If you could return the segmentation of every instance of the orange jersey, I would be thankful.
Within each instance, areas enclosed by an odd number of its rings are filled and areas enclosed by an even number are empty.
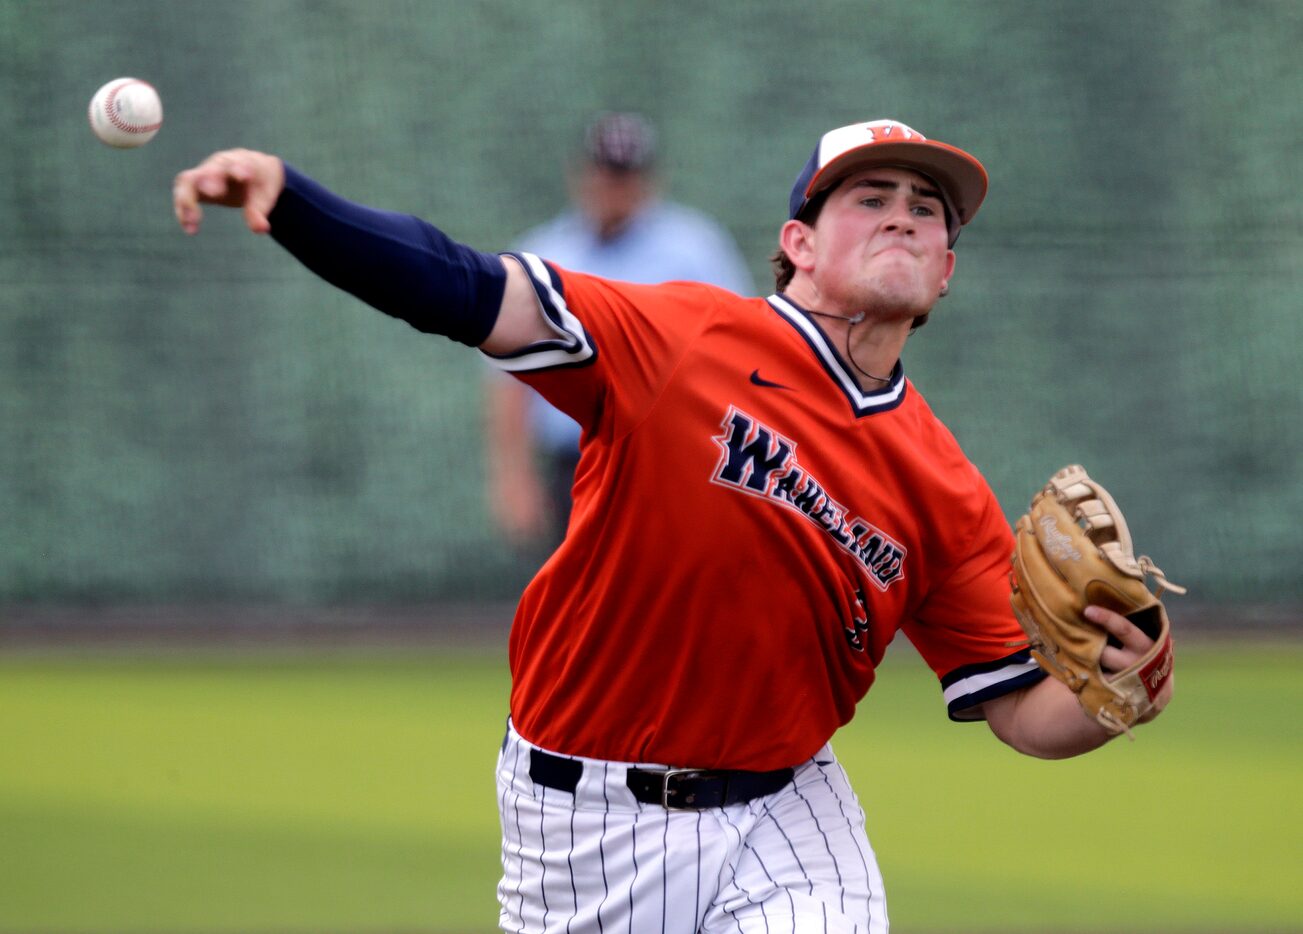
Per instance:
[[[571,521],[565,540],[523,593],[510,638],[513,723],[531,743],[570,755],[681,766],[767,770],[803,761],[850,719],[895,633],[902,629],[937,675],[953,719],[976,719],[980,702],[1039,680],[1043,674],[1026,653],[1008,647],[1024,638],[1008,604],[1012,533],[990,488],[897,365],[889,382],[871,393],[860,389],[848,364],[804,311],[782,296],[746,298],[703,284],[630,285],[564,271],[522,254],[556,338],[493,361],[525,381],[584,427]]]

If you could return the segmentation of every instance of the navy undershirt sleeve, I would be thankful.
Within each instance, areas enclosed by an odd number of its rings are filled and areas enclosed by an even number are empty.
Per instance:
[[[440,334],[473,347],[484,342],[496,322],[505,288],[506,274],[499,256],[479,252],[452,240],[436,228],[414,216],[376,210],[343,199],[285,163],[285,187],[269,217],[272,237],[318,276],[385,313],[405,321],[421,332]]]

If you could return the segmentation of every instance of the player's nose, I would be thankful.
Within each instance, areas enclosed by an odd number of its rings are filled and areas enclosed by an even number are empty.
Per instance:
[[[916,229],[915,218],[907,204],[898,203],[891,208],[883,222],[884,231],[914,235]]]

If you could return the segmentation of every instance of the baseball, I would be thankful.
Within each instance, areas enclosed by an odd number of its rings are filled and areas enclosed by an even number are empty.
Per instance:
[[[162,124],[163,117],[161,99],[152,85],[139,79],[124,77],[106,83],[92,97],[89,107],[89,119],[92,130],[103,143],[116,148],[134,148],[145,144],[155,136]]]

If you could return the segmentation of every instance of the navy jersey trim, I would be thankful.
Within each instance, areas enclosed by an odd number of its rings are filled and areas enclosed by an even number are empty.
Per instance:
[[[942,677],[941,684],[949,718],[956,721],[974,721],[984,719],[978,706],[987,701],[1037,683],[1046,676],[1026,648],[1016,653],[994,661],[963,666]]]
[[[822,366],[846,397],[857,418],[891,410],[901,405],[905,398],[907,389],[902,363],[898,360],[892,370],[888,383],[879,390],[864,392],[842,355],[827,339],[810,314],[785,295],[775,294],[767,298],[768,304],[795,329],[809,345]]]
[[[557,338],[533,343],[506,354],[497,354],[481,351],[493,366],[507,372],[533,372],[559,368],[591,365],[597,358],[597,348],[583,325],[567,305],[562,281],[556,270],[533,253],[502,253],[517,260],[526,272],[538,300],[542,315],[556,333]]]

